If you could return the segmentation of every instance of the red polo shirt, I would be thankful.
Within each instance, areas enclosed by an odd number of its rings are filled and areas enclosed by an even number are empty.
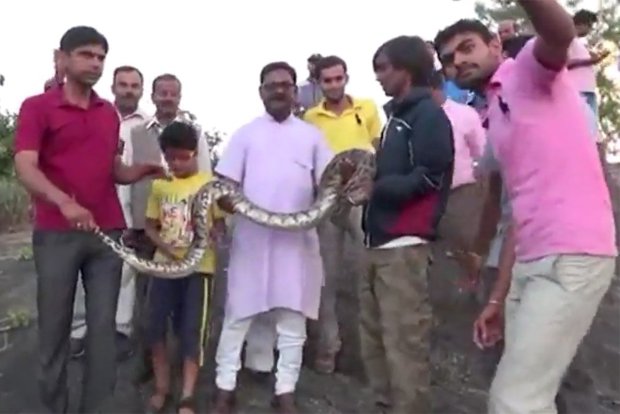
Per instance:
[[[78,203],[92,213],[97,224],[104,230],[120,229],[125,228],[125,223],[115,186],[113,175],[113,167],[119,144],[120,121],[114,106],[109,102],[98,97],[93,91],[88,109],[80,108],[66,102],[61,86],[52,88],[45,93],[28,98],[22,104],[17,120],[15,140],[15,153],[22,151],[37,151],[39,155],[39,168],[51,182],[68,195],[73,196]],[[35,198],[35,228],[45,230],[68,230],[70,226],[56,206],[41,199]]]

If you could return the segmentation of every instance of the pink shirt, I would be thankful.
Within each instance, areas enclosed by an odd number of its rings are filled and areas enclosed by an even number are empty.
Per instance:
[[[566,69],[558,72],[547,69],[538,62],[533,53],[534,41],[530,41],[514,60],[507,60],[499,68],[492,79],[487,92],[489,101],[488,117],[489,121],[488,138],[500,165],[506,188],[512,207],[517,243],[516,252],[518,261],[529,261],[555,254],[584,254],[606,256],[616,256],[614,220],[609,194],[595,144],[591,139],[588,120],[584,115],[582,99],[568,77]]]
[[[476,111],[468,105],[462,104],[448,98],[442,106],[451,123],[453,131],[455,152],[454,171],[452,185],[453,189],[465,184],[474,183],[476,180],[474,174],[474,162],[481,157],[486,141],[486,135],[481,123],[480,118]]]
[[[583,92],[595,92],[596,88],[596,75],[595,66],[590,66],[578,67],[568,71],[569,77],[573,82],[578,91]],[[574,38],[568,50],[568,60],[586,60],[591,58],[590,52],[587,48],[585,39],[581,38]]]

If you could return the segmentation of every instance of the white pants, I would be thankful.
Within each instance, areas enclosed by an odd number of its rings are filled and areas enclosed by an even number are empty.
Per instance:
[[[303,355],[303,348],[306,338],[306,317],[301,313],[286,309],[274,309],[268,313],[275,325],[277,336],[276,341],[279,357],[277,362],[275,392],[278,395],[294,392],[300,373]],[[240,355],[244,341],[252,323],[260,315],[257,315],[239,320],[233,320],[225,316],[221,334],[216,354],[216,384],[219,389],[232,392],[236,387],[237,373],[241,366]]]
[[[505,348],[490,390],[489,403],[489,414],[553,414],[557,412],[554,401],[563,377],[576,353],[578,346],[589,329],[601,301],[610,284],[614,274],[615,258],[580,255],[559,255],[525,263],[518,263],[514,266],[512,283],[506,300],[505,311]]]
[[[121,285],[119,294],[116,317],[116,331],[130,337],[132,331],[132,321],[135,299],[135,270],[130,266],[123,262]],[[71,338],[82,339],[86,334],[86,323],[85,294],[82,283],[78,282],[74,302],[74,314],[72,324]]]
[[[274,349],[276,346],[276,331],[272,313],[262,313],[253,318],[246,339],[246,345],[244,367],[259,372],[271,372],[274,365]]]

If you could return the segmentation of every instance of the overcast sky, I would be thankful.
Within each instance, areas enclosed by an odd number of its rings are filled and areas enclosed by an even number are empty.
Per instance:
[[[169,72],[176,74],[184,84],[182,107],[195,113],[206,129],[216,128],[229,133],[263,111],[257,93],[259,71],[264,64],[276,60],[284,60],[296,67],[301,77],[306,77],[305,60],[310,53],[337,54],[347,61],[351,78],[349,92],[357,96],[373,98],[380,106],[386,100],[376,82],[371,67],[371,57],[380,44],[392,37],[403,34],[416,34],[428,39],[433,38],[438,30],[461,17],[474,17],[473,0],[436,0],[432,1],[388,0],[363,2],[318,0],[308,1],[274,0],[230,0],[217,2],[144,0],[97,2],[105,6],[93,6],[94,2],[71,0],[11,0],[2,5],[3,22],[0,26],[0,73],[6,77],[5,87],[0,88],[0,109],[16,111],[24,97],[41,92],[44,81],[53,75],[52,54],[64,32],[74,25],[91,25],[103,33],[111,44],[103,77],[95,88],[100,95],[111,99],[110,86],[113,69],[121,64],[137,66],[146,76],[145,95],[140,105],[148,112],[154,112],[150,99],[150,81],[159,74]],[[596,0],[585,0],[595,5]]]
[[[106,1],[103,7],[93,7],[91,2],[72,0],[11,0],[2,6],[3,21],[0,27],[0,73],[6,77],[5,87],[0,88],[0,108],[16,111],[24,97],[41,92],[44,81],[53,75],[52,54],[64,32],[74,25],[91,25],[104,34],[111,45],[104,73],[95,90],[104,97],[111,98],[110,87],[113,68],[127,64],[138,67],[146,76],[145,94],[141,106],[149,112],[155,110],[150,101],[150,82],[157,75],[166,72],[175,73],[184,85],[182,107],[195,113],[205,128],[217,128],[229,132],[263,111],[257,93],[259,72],[263,65],[273,60],[285,60],[294,66],[302,77],[306,77],[305,60],[310,53],[337,54],[347,61],[351,77],[350,92],[361,97],[371,97],[381,105],[385,99],[374,78],[371,66],[371,57],[380,44],[392,37],[403,34],[415,34],[431,39],[439,29],[464,16],[473,16],[472,2],[444,0],[421,2],[409,0],[384,0],[380,2],[261,0],[203,2],[186,0],[165,1],[159,0]]]

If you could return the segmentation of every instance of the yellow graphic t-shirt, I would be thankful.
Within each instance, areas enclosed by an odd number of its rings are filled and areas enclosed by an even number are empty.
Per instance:
[[[193,239],[193,231],[191,221],[191,207],[193,199],[198,190],[213,178],[212,173],[200,172],[192,176],[184,178],[174,178],[170,180],[158,179],[153,181],[147,204],[146,217],[158,221],[160,225],[160,236],[164,242],[174,248],[174,252],[180,259],[186,253]],[[204,273],[215,273],[215,254],[212,249],[208,249],[200,266],[197,271]],[[213,204],[209,213],[209,226],[211,226],[214,219],[223,218],[223,213]],[[155,261],[170,261],[167,257],[157,251],[155,255]]]

